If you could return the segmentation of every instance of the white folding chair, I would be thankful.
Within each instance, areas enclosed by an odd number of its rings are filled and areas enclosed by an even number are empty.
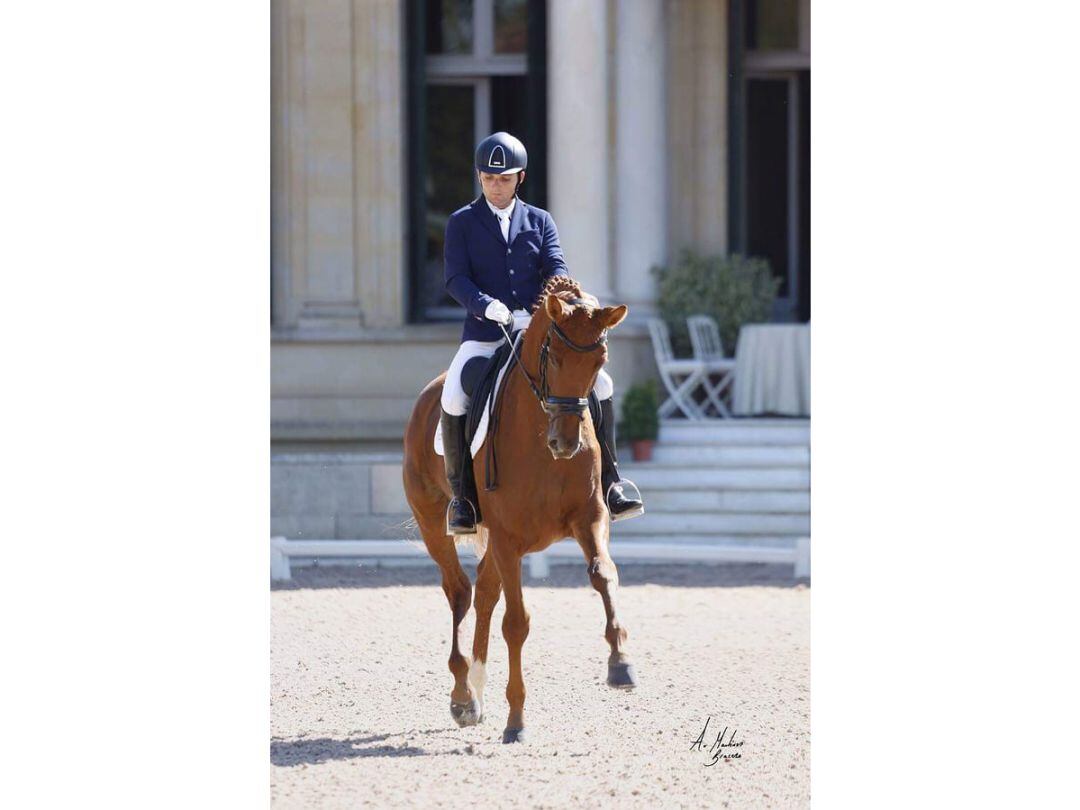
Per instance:
[[[735,359],[725,358],[718,325],[712,317],[704,315],[694,315],[686,319],[695,358],[704,364],[703,383],[708,402],[714,407],[722,418],[731,418],[732,415],[723,397],[725,391],[731,387],[734,377]],[[712,375],[720,376],[717,382],[712,383]]]
[[[665,321],[658,318],[650,318],[648,324],[658,370],[669,395],[659,409],[659,416],[667,417],[677,410],[690,419],[705,419],[704,414],[693,398],[693,393],[702,383],[705,373],[705,364],[694,358],[675,358],[671,344],[669,330]]]

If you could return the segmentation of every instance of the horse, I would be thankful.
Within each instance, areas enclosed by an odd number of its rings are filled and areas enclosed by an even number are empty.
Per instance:
[[[615,602],[619,574],[609,552],[610,521],[602,490],[600,446],[586,402],[599,370],[607,360],[607,332],[626,318],[628,306],[599,307],[583,300],[580,285],[564,276],[549,279],[520,343],[520,352],[506,371],[498,428],[498,487],[491,491],[477,487],[482,523],[474,540],[479,558],[473,604],[476,614],[471,660],[462,653],[461,624],[470,609],[472,583],[460,565],[454,536],[447,534],[445,516],[451,494],[442,459],[434,452],[434,436],[440,413],[440,397],[445,371],[423,389],[409,419],[404,439],[403,484],[427,551],[441,569],[442,587],[452,612],[452,644],[448,665],[454,679],[451,695],[451,716],[461,728],[482,722],[491,615],[503,591],[507,605],[502,628],[509,655],[509,675],[506,690],[509,711],[502,739],[505,744],[525,741],[525,685],[522,672],[522,649],[529,633],[530,619],[522,595],[522,558],[568,536],[576,539],[583,553],[590,584],[601,595],[607,619],[604,634],[610,648],[607,683],[613,688],[631,689],[637,681],[626,647],[627,631],[617,616]],[[476,481],[480,481],[485,447],[472,460]],[[490,427],[484,444],[496,440]]]

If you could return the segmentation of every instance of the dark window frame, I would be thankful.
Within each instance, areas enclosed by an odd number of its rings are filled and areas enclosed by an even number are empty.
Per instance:
[[[747,81],[755,79],[788,80],[792,111],[788,118],[789,157],[788,210],[788,267],[783,269],[788,282],[788,295],[775,303],[773,320],[808,320],[810,316],[809,213],[810,19],[810,0],[800,0],[798,7],[798,48],[794,50],[752,51],[746,48],[747,24],[754,0],[730,0],[728,11],[728,179],[728,216],[729,252],[746,254],[748,245],[747,180]]]
[[[525,56],[493,53],[493,21],[487,21],[485,13],[495,5],[488,0],[474,0],[474,48],[490,51],[483,56],[431,55],[426,53],[426,0],[408,0],[406,11],[406,58],[407,124],[405,138],[407,194],[407,294],[409,323],[420,323],[460,319],[463,311],[458,307],[426,307],[419,293],[421,274],[425,272],[427,207],[425,190],[426,138],[427,125],[425,99],[428,80],[476,83],[478,90],[478,129],[491,117],[491,78],[499,76],[524,76],[527,90],[527,143],[529,150],[528,178],[521,197],[533,204],[546,208],[547,186],[547,153],[546,0],[527,0],[527,48]],[[479,194],[479,183],[474,181],[475,194]]]

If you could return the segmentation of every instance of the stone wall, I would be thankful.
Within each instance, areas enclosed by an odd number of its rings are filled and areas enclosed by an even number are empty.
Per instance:
[[[384,455],[324,452],[273,454],[271,469],[271,534],[292,539],[395,539],[418,536],[416,530],[405,525],[411,516],[402,485],[401,453]]]

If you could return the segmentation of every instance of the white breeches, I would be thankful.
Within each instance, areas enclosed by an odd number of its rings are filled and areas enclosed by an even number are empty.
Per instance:
[[[461,387],[461,373],[465,364],[474,357],[491,357],[504,340],[490,342],[466,341],[461,344],[450,365],[445,380],[441,398],[442,409],[452,416],[460,416],[465,414],[469,403],[469,398]],[[593,390],[601,401],[612,397],[614,390],[613,380],[603,367],[598,374]]]

